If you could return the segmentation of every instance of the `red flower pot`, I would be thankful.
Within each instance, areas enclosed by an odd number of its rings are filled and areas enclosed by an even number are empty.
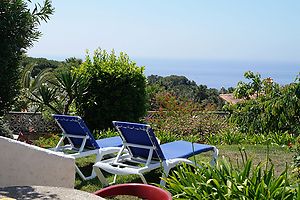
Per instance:
[[[169,192],[162,189],[158,187],[146,184],[131,183],[129,184],[123,184],[113,185],[102,189],[95,192],[94,194],[104,198],[107,197],[111,196],[124,195],[129,195],[134,196],[145,199],[152,200],[171,200],[172,198],[171,194]]]

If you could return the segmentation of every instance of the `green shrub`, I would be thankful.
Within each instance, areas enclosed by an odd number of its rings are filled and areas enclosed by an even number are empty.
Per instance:
[[[75,101],[79,112],[85,119],[91,128],[92,129],[97,129],[101,130],[112,126],[112,121],[117,120],[130,121],[134,122],[139,121],[140,118],[144,116],[146,109],[146,79],[143,73],[145,67],[139,67],[132,61],[129,58],[126,54],[122,53],[118,56],[116,56],[113,50],[110,54],[103,50],[100,49],[96,50],[92,59],[88,55],[86,59],[75,72],[86,80],[88,84],[86,92],[83,94],[82,98]]]
[[[0,117],[0,136],[8,137],[9,138],[13,138],[13,134],[11,130],[10,131],[9,127],[7,123],[6,124],[2,117]]]
[[[275,176],[274,171],[274,165],[267,162],[266,164],[260,164],[256,166],[253,165],[251,160],[244,161],[243,166],[234,167],[231,163],[224,159],[217,161],[216,167],[202,162],[201,167],[192,168],[185,165],[181,166],[171,175],[165,179],[167,184],[167,190],[171,192],[174,199],[250,199],[295,199],[299,198],[299,189],[296,184],[296,183],[289,179],[287,169],[278,176]]]
[[[58,143],[61,137],[59,135],[55,134],[50,134],[50,135],[39,137],[38,139],[33,141],[33,144],[40,147],[45,148],[54,148]]]

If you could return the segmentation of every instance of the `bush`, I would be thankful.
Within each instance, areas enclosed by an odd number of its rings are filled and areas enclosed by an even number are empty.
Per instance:
[[[149,117],[146,120],[152,127],[158,135],[162,142],[171,142],[167,140],[186,139],[190,141],[197,142],[205,142],[206,138],[209,134],[216,134],[222,129],[227,126],[226,117],[222,116],[202,110],[200,105],[191,101],[180,99],[173,95],[165,92],[161,92],[156,94],[155,99],[156,105],[159,106],[159,110],[155,112]]]
[[[269,167],[267,161],[266,165],[260,164],[254,167],[251,160],[246,160],[243,164],[243,166],[234,167],[231,163],[224,159],[223,160],[218,161],[215,167],[208,164],[201,164],[201,167],[192,168],[185,165],[179,167],[172,175],[165,179],[167,184],[167,190],[171,192],[174,199],[250,199],[295,199],[299,198],[299,189],[296,184],[296,183],[288,179],[287,169],[278,176],[275,176],[274,171],[274,165],[271,163]]]
[[[86,92],[83,94],[82,98],[75,101],[79,112],[85,119],[91,128],[92,129],[97,129],[101,130],[112,126],[112,120],[119,120],[137,122],[140,118],[144,116],[146,109],[146,79],[143,73],[145,67],[140,67],[136,66],[136,63],[132,62],[126,54],[122,53],[118,56],[116,56],[113,50],[110,54],[103,50],[99,49],[95,51],[93,59],[88,55],[76,73],[85,79],[88,84]]]
[[[13,138],[13,134],[11,130],[9,128],[8,124],[4,122],[3,118],[0,118],[0,136],[8,137],[9,138]]]
[[[61,137],[59,135],[55,134],[48,134],[50,135],[45,135],[38,138],[38,139],[33,141],[33,144],[40,147],[45,148],[52,148],[56,147],[56,146],[58,143]]]

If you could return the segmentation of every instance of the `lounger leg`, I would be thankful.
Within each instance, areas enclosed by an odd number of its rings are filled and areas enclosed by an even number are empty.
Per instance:
[[[218,155],[218,149],[215,147],[214,146],[213,153],[213,157],[210,163],[211,165],[215,165],[216,163],[216,162]]]
[[[164,187],[166,183],[164,179],[167,178],[170,170],[169,168],[168,172],[164,172],[162,175],[162,177],[160,181],[160,185]]]
[[[163,170],[162,177],[160,183],[160,185],[164,187],[166,183],[164,179],[168,177],[170,170],[172,167],[172,165],[167,164],[169,163],[163,162],[162,165]]]
[[[117,174],[115,174],[114,177],[112,184],[116,183]]]
[[[101,171],[100,168],[99,168],[95,166],[94,165],[93,169],[101,183],[102,183],[103,186],[108,186],[109,184]]]
[[[75,165],[75,169],[76,171],[83,180],[86,180],[86,178],[78,167],[79,166]]]
[[[98,153],[96,157],[95,163],[101,160],[102,160],[103,155]],[[89,179],[92,179],[96,177],[96,173],[94,168],[93,166],[91,176],[90,175]]]
[[[84,181],[89,180],[90,180],[96,177],[97,175],[95,171],[96,168],[93,167],[92,170],[92,172],[90,176],[85,176],[78,167],[76,164],[75,167],[76,171],[79,175]],[[101,154],[97,153],[96,156],[96,162],[98,162],[98,161],[102,160],[103,156],[103,154]],[[104,155],[106,155],[105,153]]]
[[[145,178],[142,174],[139,174],[139,175],[141,179],[144,184],[147,184],[147,182]]]

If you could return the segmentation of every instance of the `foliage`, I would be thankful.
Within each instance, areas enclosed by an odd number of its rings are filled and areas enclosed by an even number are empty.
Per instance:
[[[61,95],[61,99],[62,99],[64,103],[63,114],[68,114],[71,105],[74,101],[75,100],[82,99],[82,96],[86,90],[87,84],[83,78],[79,75],[78,75],[67,69],[63,70],[62,70],[55,73],[55,78],[53,82],[52,83],[57,90],[58,90],[60,94],[63,94],[63,98]]]
[[[243,81],[238,82],[236,89],[234,91],[234,95],[238,98],[243,98],[250,99],[250,97],[254,95],[257,97],[261,94],[261,91],[263,86],[263,82],[261,79],[261,75],[257,73],[257,74],[252,73],[254,72],[248,71],[244,73],[244,77],[249,80],[251,80],[252,81],[248,83],[242,82]]]
[[[285,86],[279,86],[279,84],[275,83],[270,79],[258,80],[260,76],[256,74],[252,83],[245,84],[248,87],[240,87],[240,83],[235,91],[238,97],[244,97],[245,100],[234,105],[230,105],[226,108],[231,114],[230,121],[237,125],[242,132],[247,133],[251,133],[258,134],[256,133],[266,134],[274,132],[283,132],[287,131],[291,134],[298,135],[300,130],[299,122],[300,118],[300,83],[298,78],[295,82]],[[257,98],[250,98],[254,96]]]
[[[215,167],[208,164],[202,163],[200,167],[192,168],[185,165],[181,166],[170,176],[166,178],[167,190],[170,191],[175,199],[295,199],[299,198],[299,189],[295,182],[294,182],[288,178],[287,165],[285,170],[279,176],[275,176],[274,165],[268,161],[264,164],[262,163],[256,166],[252,164],[252,160],[247,160],[247,154],[240,149],[243,161],[240,166],[234,167],[231,163],[224,159],[219,160]]]
[[[259,144],[266,145],[280,145],[289,146],[293,145],[297,143],[297,138],[293,135],[288,132],[279,133],[275,132],[267,134],[258,133],[256,134],[251,134],[240,132],[237,128],[232,126],[229,126],[221,130],[216,134],[208,134],[206,138],[207,143],[217,145],[221,145],[225,144],[229,145],[236,144],[251,144],[255,145]]]
[[[6,123],[5,122],[3,118],[1,116],[0,121],[0,136],[8,137],[9,138],[13,138],[13,132],[9,129],[9,125]]]
[[[36,140],[33,141],[33,144],[40,147],[45,148],[54,148],[58,143],[60,139],[60,136],[56,134],[50,134],[50,135],[42,137],[40,137]]]
[[[55,69],[56,69],[62,66],[63,64],[64,63],[59,61],[53,60],[49,60],[45,58],[36,58],[24,56],[22,59],[21,63],[21,67],[23,68],[29,65],[34,65],[34,66],[33,70],[31,74],[32,78],[36,77],[40,72],[48,68]]]
[[[55,71],[51,68],[47,68],[40,71],[38,75],[33,78],[32,74],[36,66],[37,65],[30,65],[26,66],[23,70],[22,77],[22,85],[21,96],[19,96],[20,100],[19,102],[26,102],[22,105],[24,110],[31,106],[37,106],[37,110],[44,111],[49,111],[57,113],[68,114],[72,108],[72,103],[73,105],[76,98],[82,98],[82,95],[85,91],[86,85],[84,81],[81,77],[76,74],[72,72],[72,67],[76,67],[74,62],[69,62],[73,65],[67,63],[59,67]]]
[[[193,99],[195,95],[196,94],[194,94],[197,87],[197,84],[193,81],[188,80],[185,76],[181,76],[173,75],[165,77],[161,77],[156,75],[152,75],[148,77],[148,81],[149,85],[157,84],[164,88],[167,91],[172,92],[175,96],[179,96],[182,98]]]
[[[300,137],[298,137],[296,142],[295,145],[290,145],[291,150],[294,152],[293,161],[293,169],[294,167],[293,173],[294,171],[297,175],[297,178],[300,179]]]
[[[145,119],[147,123],[151,124],[152,127],[158,135],[159,138],[163,140],[163,142],[170,140],[181,139],[185,138],[190,141],[201,142],[205,141],[205,137],[209,134],[217,134],[219,130],[227,126],[226,120],[224,116],[220,116],[212,113],[207,112],[199,111],[201,109],[198,105],[191,101],[184,101],[169,93],[161,92],[163,93],[157,93],[155,97],[155,103],[159,106],[159,110],[153,113]]]
[[[45,0],[44,5],[36,4],[32,12],[31,12],[26,1],[24,0],[16,0],[12,1],[8,0],[2,0],[0,3],[0,33],[1,37],[0,48],[0,97],[0,115],[1,115],[10,108],[19,90],[19,86],[18,82],[19,78],[19,64],[23,53],[28,47],[32,46],[34,41],[37,41],[41,34],[37,29],[41,22],[42,21],[48,21],[53,12],[53,9],[49,0]]]
[[[227,89],[223,87],[222,86],[219,92],[220,94],[224,94],[233,93],[235,89],[236,88],[230,87]]]
[[[193,81],[188,80],[185,76],[180,76],[174,75],[163,77],[156,75],[152,75],[147,77],[148,83],[147,87],[150,92],[154,89],[157,91],[164,91],[172,94],[180,99],[190,100],[201,105],[204,107],[213,105],[216,108],[221,108],[223,105],[223,103],[219,97],[219,91],[213,88],[209,88],[205,85],[198,85]],[[153,102],[153,93],[150,93],[150,110],[156,110],[157,108]]]
[[[255,158],[253,161],[253,166],[261,162],[264,162],[266,158],[266,152],[269,148],[269,155],[274,165],[275,171],[275,176],[278,177],[282,171],[286,168],[285,162],[289,162],[292,157],[292,153],[284,148],[277,146],[267,148],[266,146],[262,145],[244,145],[247,150],[247,158]],[[234,169],[239,166],[241,166],[241,159],[239,151],[240,147],[239,145],[223,145],[218,147],[220,151],[219,157],[223,156],[232,160],[239,159],[240,162],[232,162]],[[77,189],[89,192],[95,192],[103,187],[100,181],[96,178],[88,181],[84,181],[78,176],[76,176],[75,189]],[[95,156],[92,156],[89,163],[85,160],[80,159],[76,160],[77,165],[82,167],[81,169],[84,174],[89,174],[95,161]],[[162,171],[158,169],[145,174],[146,179],[149,184],[159,184]],[[120,176],[116,181],[117,184],[126,183],[134,183],[141,182],[140,177],[135,175],[131,175],[129,176]],[[196,161],[202,161],[205,159],[208,163],[211,158],[210,154],[196,155]],[[113,181],[114,176],[110,174],[106,175],[109,183]],[[288,175],[290,175],[290,170],[288,170]]]
[[[112,121],[117,120],[130,121],[134,122],[139,121],[140,118],[144,116],[146,109],[146,79],[143,73],[145,67],[138,67],[125,53],[121,53],[118,57],[113,50],[110,54],[103,50],[100,49],[96,50],[92,59],[88,55],[78,70],[76,70],[76,74],[83,77],[87,83],[87,91],[83,94],[82,99],[76,99],[76,104],[80,115],[84,117],[91,129],[97,129],[101,130],[112,126]]]
[[[93,134],[96,140],[97,139],[107,138],[110,137],[117,136],[120,134],[114,129],[109,128],[106,130],[95,130],[94,129]]]

